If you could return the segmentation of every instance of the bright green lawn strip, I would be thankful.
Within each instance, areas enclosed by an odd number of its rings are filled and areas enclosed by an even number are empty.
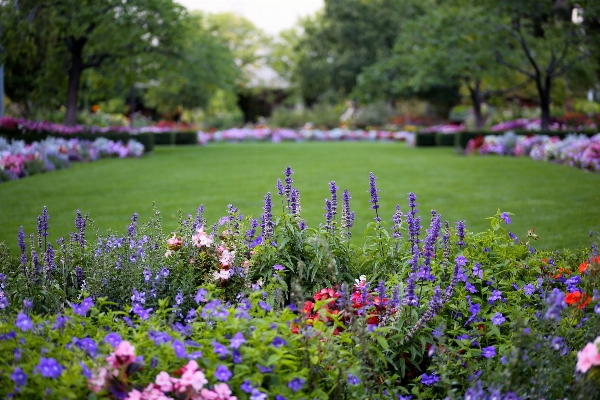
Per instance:
[[[469,230],[477,232],[489,227],[485,218],[494,214],[498,208],[516,214],[509,229],[521,238],[525,238],[527,230],[534,226],[541,239],[537,247],[555,249],[589,244],[589,230],[598,230],[600,219],[600,176],[569,167],[522,158],[491,156],[459,156],[447,148],[407,148],[404,144],[343,142],[321,143],[273,143],[213,144],[206,147],[157,147],[154,153],[141,159],[112,159],[89,163],[76,163],[70,169],[0,184],[0,239],[16,251],[16,235],[21,224],[28,234],[36,231],[36,220],[45,204],[49,210],[52,241],[74,229],[73,220],[76,208],[88,213],[102,231],[111,228],[123,233],[133,212],[139,212],[142,223],[149,218],[154,200],[162,214],[165,230],[175,229],[178,209],[191,214],[203,202],[209,224],[224,215],[228,204],[239,207],[242,213],[259,217],[265,192],[270,191],[274,196],[275,214],[281,209],[275,186],[277,178],[283,178],[283,171],[289,164],[294,171],[294,186],[301,190],[302,214],[310,227],[323,222],[324,199],[330,196],[328,182],[334,180],[341,189],[349,188],[352,198],[352,209],[356,211],[354,234],[356,244],[375,213],[369,209],[369,172],[376,174],[381,204],[380,217],[390,222],[396,202],[406,211],[407,194],[410,190],[417,195],[423,223],[429,225],[429,212],[433,207],[454,225],[456,220],[465,219]]]

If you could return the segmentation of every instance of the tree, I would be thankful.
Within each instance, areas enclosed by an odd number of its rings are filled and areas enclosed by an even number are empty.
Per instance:
[[[572,21],[573,10],[580,7],[581,2],[565,0],[552,0],[534,1],[510,0],[499,2],[490,0],[483,3],[488,13],[499,16],[498,35],[506,35],[509,48],[517,50],[528,66],[524,67],[522,63],[515,63],[508,59],[499,51],[496,55],[497,62],[533,80],[535,83],[539,98],[541,113],[541,130],[548,130],[550,121],[550,107],[552,100],[552,90],[554,81],[576,66],[582,66],[581,62],[592,55],[590,48],[591,35],[585,31],[584,26],[580,21]],[[584,3],[587,7],[583,13],[583,21],[598,19],[598,6],[592,1]]]
[[[295,78],[302,88],[304,97],[311,102],[328,93],[339,99],[346,97],[351,93],[357,82],[357,78],[363,69],[389,56],[393,48],[400,27],[404,22],[420,15],[429,4],[429,1],[420,2],[415,0],[325,0],[324,12],[313,19],[304,20],[304,34],[298,45],[300,58],[295,69]]]
[[[487,13],[480,7],[475,6],[464,8],[450,2],[430,9],[423,15],[402,25],[393,52],[390,57],[383,60],[365,70],[361,76],[355,94],[364,98],[382,97],[391,98],[412,93],[421,93],[433,88],[462,86],[468,91],[473,110],[476,128],[483,127],[482,103],[493,96],[504,94],[513,83],[508,83],[515,74],[509,74],[495,62],[497,50],[501,45],[493,24],[494,16]]]
[[[67,92],[65,125],[72,125],[76,123],[79,89],[83,72],[89,69],[98,68],[109,61],[131,59],[146,53],[175,56],[178,50],[182,32],[181,23],[185,15],[185,9],[171,0],[46,0],[26,2],[12,2],[7,5],[13,15],[27,21],[32,29],[52,33],[52,40],[45,44],[55,49],[46,60],[55,67],[61,66],[67,77]]]
[[[240,70],[236,65],[234,56],[219,37],[213,36],[211,31],[207,29],[203,15],[196,13],[187,18],[184,24],[186,34],[180,57],[172,58],[164,67],[155,84],[150,86],[146,94],[148,105],[155,107],[162,112],[172,112],[178,107],[193,109],[207,106],[213,95],[219,90],[227,92],[235,92],[236,79],[241,75]]]

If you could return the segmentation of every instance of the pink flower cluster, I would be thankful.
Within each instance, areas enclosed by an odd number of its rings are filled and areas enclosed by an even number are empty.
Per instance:
[[[134,134],[146,132],[151,132],[158,133],[171,131],[174,129],[167,127],[153,127],[131,128],[127,126],[112,126],[106,127],[77,125],[75,126],[67,126],[46,121],[33,121],[21,118],[17,118],[6,116],[0,118],[0,129],[25,131],[46,132],[55,135],[70,135],[84,133],[96,133],[101,134],[111,132]]]
[[[537,118],[531,119],[522,118],[514,120],[502,122],[491,127],[491,131],[496,132],[501,132],[511,130],[516,130],[539,131],[541,128],[541,119]],[[555,122],[550,124],[549,129],[553,131],[562,130],[564,126],[559,123]]]
[[[215,384],[212,390],[205,387],[208,383],[204,373],[200,370],[196,361],[192,360],[180,369],[173,373],[181,378],[174,377],[162,370],[156,377],[154,382],[147,385],[142,391],[135,389],[128,391],[126,400],[169,400],[174,399],[165,393],[172,393],[179,399],[183,393],[186,399],[197,400],[237,400],[236,396],[232,396],[232,392],[226,383]],[[88,388],[97,394],[108,385],[120,380],[119,386],[124,387],[127,380],[127,370],[130,365],[135,362],[135,348],[127,341],[122,341],[105,360],[110,367],[102,367],[94,370],[92,377],[88,379]]]
[[[209,133],[201,131],[198,132],[198,144],[205,145],[210,142],[214,142],[231,141],[235,142],[246,141],[265,141],[280,142],[285,140],[290,141],[357,141],[361,140],[372,141],[378,140],[387,141],[410,141],[415,133],[402,131],[397,132],[373,130],[369,131],[359,130],[351,130],[338,128],[330,130],[308,129],[302,129],[298,130],[278,128],[274,129],[266,128],[233,128],[231,129]]]
[[[461,132],[465,130],[465,126],[462,124],[447,124],[445,125],[441,125],[431,126],[427,128],[419,130],[422,133],[437,133],[435,132],[446,134],[454,134],[458,132]]]
[[[595,339],[593,343],[587,343],[583,349],[577,353],[577,358],[576,371],[583,373],[585,373],[594,366],[600,366],[600,354],[599,350],[600,344],[600,336]]]
[[[203,387],[208,383],[203,372],[199,370],[197,362],[193,360],[176,372],[181,374],[181,378],[177,378],[170,376],[166,371],[161,371],[157,376],[154,383],[151,383],[141,392],[135,389],[128,393],[126,400],[163,400],[172,399],[164,393],[186,394],[186,399],[197,400],[237,400],[237,396],[232,396],[232,392],[226,383],[215,384],[212,390]]]
[[[528,156],[536,160],[550,161],[592,171],[600,171],[600,134],[590,137],[583,135],[567,135],[563,140],[556,136],[551,137],[546,135],[518,136],[509,131],[500,136],[492,135],[469,140],[465,153],[467,154],[477,152],[482,155],[489,154]]]

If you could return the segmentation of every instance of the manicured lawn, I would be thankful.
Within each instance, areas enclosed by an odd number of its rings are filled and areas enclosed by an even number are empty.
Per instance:
[[[600,175],[585,172],[574,168],[520,158],[489,156],[459,156],[447,148],[408,148],[398,143],[331,142],[327,143],[278,143],[211,144],[207,147],[157,147],[154,153],[141,159],[110,159],[87,164],[77,163],[70,169],[0,184],[0,241],[5,241],[13,251],[17,252],[16,237],[21,224],[27,234],[36,232],[37,217],[45,205],[49,208],[51,240],[55,240],[74,229],[73,221],[76,209],[89,213],[96,226],[104,233],[108,227],[124,233],[132,213],[138,212],[143,223],[151,215],[153,201],[161,212],[165,229],[174,229],[178,210],[191,214],[203,203],[209,224],[224,216],[229,203],[239,208],[242,213],[259,217],[266,191],[275,195],[274,205],[280,204],[275,185],[288,164],[294,171],[294,186],[300,189],[302,213],[309,226],[315,226],[324,221],[324,199],[330,196],[328,182],[334,180],[341,189],[349,188],[352,198],[351,208],[356,211],[354,235],[361,236],[374,214],[369,208],[369,172],[376,174],[381,203],[380,216],[389,223],[397,202],[406,212],[407,192],[416,193],[424,224],[429,224],[429,210],[435,209],[452,223],[463,218],[469,231],[480,231],[490,226],[485,218],[494,214],[498,208],[515,214],[510,230],[520,238],[525,238],[528,229],[535,227],[540,239],[536,247],[556,249],[590,244],[589,230],[600,230]]]

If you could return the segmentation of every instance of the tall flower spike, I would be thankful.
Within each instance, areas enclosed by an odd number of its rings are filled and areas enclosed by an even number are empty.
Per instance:
[[[77,215],[75,219],[75,226],[78,232],[76,238],[77,236],[77,242],[81,245],[79,246],[83,247],[86,245],[85,234],[86,223],[88,218],[89,218],[89,214],[86,214],[86,215],[85,219],[82,215],[80,210],[76,210]]]
[[[18,244],[21,251],[21,256],[20,260],[26,276],[28,275],[27,266],[27,258],[26,251],[25,236],[22,225],[19,230],[18,237]]]
[[[324,215],[326,219],[326,223],[325,228],[328,231],[333,233],[334,232],[333,223],[333,217],[332,204],[329,199],[325,199],[325,207],[326,213],[322,215]]]
[[[38,248],[44,250],[45,252],[45,248],[43,247],[42,238],[46,238],[48,235],[48,220],[49,218],[46,205],[44,208],[41,216],[38,216],[38,223],[37,227],[38,233]]]
[[[379,197],[377,193],[379,192],[379,188],[378,190],[375,182],[376,178],[371,171],[370,173],[370,188],[369,192],[371,197],[370,202],[370,203],[374,204],[370,207],[370,209],[374,209],[376,213],[376,217],[374,218],[377,223],[381,223],[381,218],[379,218],[378,213],[378,211],[377,211],[379,207],[378,203]]]
[[[264,202],[263,213],[261,217],[261,223],[263,243],[270,243],[270,241],[273,237],[273,231],[272,210],[271,193],[269,192],[265,195]]]
[[[290,166],[288,166],[284,172],[285,176],[285,180],[284,178],[286,184],[284,189],[284,193],[289,203],[290,200],[290,195],[292,190],[292,186],[293,180],[290,176],[294,173],[292,170]]]
[[[465,222],[466,221],[462,220],[456,223],[457,237],[458,235],[459,241],[456,243],[460,246],[465,246],[464,240],[465,234]]]
[[[332,211],[333,217],[335,220],[335,215],[337,215],[337,204],[338,206],[337,197],[337,190],[340,188],[335,186],[335,181],[333,181],[329,183],[330,187],[331,199]]]
[[[345,189],[342,195],[342,208],[341,223],[342,229],[341,234],[350,238],[351,236],[351,232],[350,228],[352,227],[353,223],[353,217],[354,213],[350,212],[350,201],[351,197],[349,193],[348,189]]]
[[[400,230],[402,222],[402,218],[403,214],[400,208],[400,207],[399,203],[398,205],[397,203],[394,215],[392,216],[392,220],[394,224],[392,228],[393,232],[392,233],[392,237],[396,239],[400,239],[402,236]]]

